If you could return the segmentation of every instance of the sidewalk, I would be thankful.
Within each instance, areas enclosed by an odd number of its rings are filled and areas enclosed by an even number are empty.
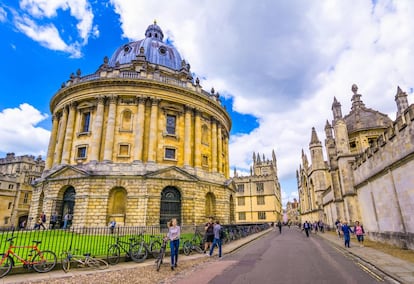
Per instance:
[[[44,281],[46,284],[48,281],[60,279],[64,284],[66,278],[67,279],[77,275],[98,274],[113,271],[120,271],[140,267],[154,267],[154,259],[149,259],[141,263],[136,263],[132,261],[120,263],[113,266],[109,266],[109,268],[104,270],[74,269],[67,273],[63,272],[63,270],[55,268],[53,271],[46,273],[37,273],[33,271],[25,273],[13,274],[8,275],[0,279],[0,284],[23,283]],[[227,244],[223,245],[223,256],[234,251],[269,232],[272,232],[272,228],[246,237]],[[205,254],[192,253],[188,256],[184,256],[179,259],[182,261],[191,260],[201,258],[206,258]],[[170,263],[170,257],[164,257],[164,263]],[[214,253],[217,254],[217,248]]]
[[[359,247],[355,239],[351,239],[351,248],[345,248],[343,239],[339,239],[335,234],[327,233],[319,233],[316,235],[330,242],[341,250],[345,251],[354,257],[361,259],[362,261],[371,265],[394,280],[403,283],[414,283],[414,264],[410,262],[403,260],[382,252],[369,247]],[[316,236],[312,233],[312,237]]]

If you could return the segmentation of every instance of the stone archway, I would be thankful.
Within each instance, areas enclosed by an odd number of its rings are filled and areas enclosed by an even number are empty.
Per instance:
[[[62,200],[60,200],[60,208],[57,208],[57,212],[59,212],[62,217],[62,221],[66,214],[70,214],[67,216],[69,217],[67,225],[71,227],[73,217],[75,213],[74,211],[76,194],[74,187],[70,186],[64,191]],[[63,226],[63,222],[61,222],[61,226]]]
[[[118,187],[119,188],[114,188],[110,191],[109,196],[108,202],[107,223],[111,221],[112,220],[116,221],[117,224],[121,226],[125,225],[125,221],[127,204],[127,192],[124,188]]]
[[[172,218],[176,218],[179,224],[181,224],[181,194],[179,190],[175,187],[171,186],[168,186],[162,190],[161,195],[160,218],[160,226],[166,226],[168,221],[172,219]]]
[[[233,195],[230,195],[230,202],[229,200],[230,205],[230,209],[229,220],[230,224],[235,223],[236,219],[235,221],[235,207]]]
[[[208,217],[212,216],[216,216],[216,199],[213,193],[209,192],[206,194],[205,205],[205,216]]]

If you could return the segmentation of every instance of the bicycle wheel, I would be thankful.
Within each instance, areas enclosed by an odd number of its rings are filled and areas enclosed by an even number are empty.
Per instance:
[[[70,260],[69,256],[67,252],[63,252],[60,256],[61,258],[61,262],[63,271],[67,273],[70,269]]]
[[[159,271],[160,267],[163,262],[163,258],[165,253],[166,252],[162,249],[159,254],[156,261],[156,271]]]
[[[107,262],[112,265],[118,264],[120,259],[120,250],[118,246],[119,245],[114,244],[109,247],[107,253]]]
[[[131,259],[135,262],[142,262],[147,258],[148,254],[148,252],[143,242],[142,243],[138,243],[131,246],[130,253]]]
[[[96,269],[104,269],[108,268],[109,265],[108,264],[105,260],[101,259],[92,258],[88,258],[87,262],[85,263],[90,267]]]
[[[161,249],[161,243],[159,241],[155,241],[151,244],[150,249],[151,253],[155,259],[156,258],[159,256]]]
[[[184,242],[183,245],[183,250],[184,254],[188,256],[191,253],[192,249],[192,245],[191,241],[188,240]]]
[[[14,263],[12,258],[11,256],[7,256],[6,258],[5,254],[0,254],[0,278],[4,277],[5,276],[10,272],[12,268]]]
[[[57,261],[57,258],[55,253],[51,251],[41,251],[35,255],[32,260],[32,266],[34,270],[40,273],[48,272],[52,270],[56,265]]]
[[[204,252],[204,251],[200,246],[196,245],[194,247],[193,245],[191,249],[193,249],[197,251],[199,253],[203,254]]]

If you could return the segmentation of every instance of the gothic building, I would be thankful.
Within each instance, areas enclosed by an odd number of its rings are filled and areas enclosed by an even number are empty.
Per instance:
[[[259,154],[253,153],[253,165],[250,169],[250,175],[246,176],[239,176],[235,169],[233,180],[236,187],[236,197],[237,201],[236,206],[235,215],[237,223],[255,223],[274,222],[278,220],[282,221],[282,213],[281,190],[279,180],[277,174],[277,169],[276,156],[274,151],[272,151],[272,160],[267,160],[263,154],[262,159]]]
[[[362,101],[357,86],[353,85],[352,108],[348,115],[342,116],[341,105],[335,98],[332,106],[333,116],[332,125],[327,121],[325,128],[325,149],[328,160],[324,160],[322,145],[313,127],[309,147],[311,160],[309,164],[306,154],[302,150],[302,162],[297,173],[298,186],[302,219],[311,221],[322,220],[327,224],[332,226],[336,219],[351,221],[361,220],[369,236],[378,240],[388,241],[401,246],[414,248],[413,236],[414,228],[414,223],[411,217],[413,213],[414,193],[413,189],[414,179],[411,174],[414,168],[414,123],[414,105],[409,106],[406,94],[398,87],[395,99],[397,107],[397,116],[394,122],[386,115],[366,107]]]
[[[17,156],[13,153],[7,153],[6,158],[0,158],[0,227],[16,227],[24,221],[28,219],[30,204],[32,196],[32,182],[41,176],[45,163],[40,156],[37,158],[29,155]]]
[[[50,103],[53,122],[45,170],[35,187],[30,215],[34,218],[43,210],[48,216],[55,211],[60,215],[73,214],[73,226],[103,226],[113,219],[120,225],[163,225],[174,216],[182,224],[199,224],[205,221],[206,216],[216,215],[224,224],[234,220],[234,194],[229,177],[229,134],[232,121],[213,88],[209,93],[202,88],[198,78],[194,80],[189,65],[174,47],[163,40],[165,35],[155,22],[147,28],[144,39],[124,44],[116,49],[110,58],[105,57],[102,65],[92,74],[82,76],[80,69],[64,83],[52,98]]]

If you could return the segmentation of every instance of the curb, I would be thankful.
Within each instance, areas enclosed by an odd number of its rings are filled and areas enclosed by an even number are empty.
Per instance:
[[[317,237],[329,242],[331,244],[342,251],[345,252],[350,255],[354,258],[359,260],[360,262],[368,264],[386,276],[390,278],[385,280],[391,280],[397,283],[404,283],[404,281],[397,276],[385,271],[380,267],[367,260],[353,252],[344,248],[344,247],[340,245],[336,242],[322,236],[321,237],[318,233]]]

